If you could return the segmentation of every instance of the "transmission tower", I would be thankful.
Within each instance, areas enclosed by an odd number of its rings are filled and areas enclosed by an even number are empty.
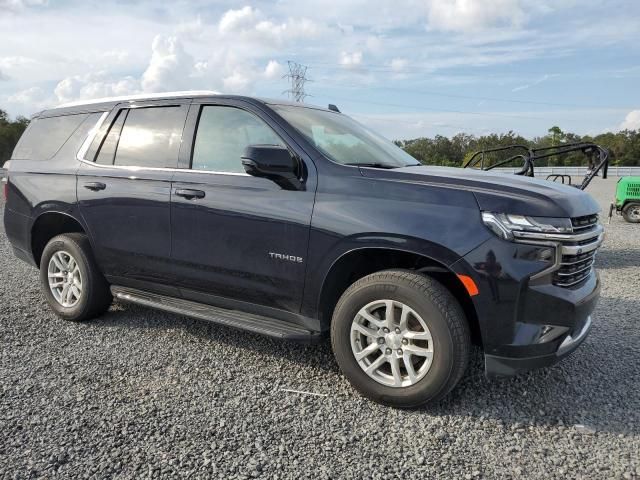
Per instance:
[[[289,79],[291,83],[291,88],[282,93],[287,93],[290,99],[296,102],[303,102],[308,95],[305,93],[304,86],[309,79],[306,78],[306,72],[308,67],[292,61],[288,61],[289,73],[282,77]]]

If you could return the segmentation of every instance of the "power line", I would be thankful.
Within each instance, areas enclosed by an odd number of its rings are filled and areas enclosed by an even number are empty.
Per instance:
[[[614,107],[603,105],[596,105],[554,102],[543,101],[523,100],[505,98],[463,95],[449,94],[439,92],[424,90],[408,90],[404,88],[398,88],[371,86],[365,88],[381,90],[400,91],[413,94],[452,98],[520,104],[528,104],[532,105],[583,108],[625,108],[623,107]],[[421,68],[408,66],[399,71],[391,67],[370,65],[359,65],[362,69],[374,72],[386,72],[400,75],[420,72]],[[315,63],[319,69],[326,70],[337,70],[349,73],[349,69],[338,64],[322,63]],[[320,83],[340,87],[364,88],[361,85],[336,83],[329,81],[323,81]],[[467,75],[445,74],[451,76],[465,78],[471,77],[474,75]],[[483,73],[484,77],[499,76],[505,75],[500,73],[491,74]],[[336,65],[336,67],[324,67],[320,65]],[[432,72],[432,70],[425,70]],[[520,71],[517,73],[524,73]]]
[[[362,71],[372,70],[370,71],[390,72],[399,74],[412,72],[428,74],[441,75],[441,72],[450,70],[460,67],[455,65],[451,66],[434,68],[433,66],[425,65],[405,65],[400,68],[394,68],[391,63],[381,64],[362,63],[356,66]],[[622,71],[630,71],[640,73],[640,69],[636,66],[613,69],[602,69],[594,71],[594,68],[578,69],[573,68],[568,71],[553,72],[556,75],[569,77],[581,76],[586,73],[597,74],[603,76],[608,76],[619,73]],[[342,71],[348,73],[354,66],[331,62],[312,62],[308,67],[332,71]],[[521,76],[540,75],[545,75],[551,73],[547,70],[526,70],[518,69],[517,72],[510,72],[511,75],[517,74]],[[473,68],[483,70],[482,76],[498,77],[504,77],[505,72],[487,72],[486,69],[490,67],[486,65],[477,65]],[[463,78],[477,76],[477,74],[458,74],[446,73],[447,76],[453,76]]]
[[[283,92],[288,94],[290,99],[296,102],[303,102],[308,95],[305,93],[304,86],[309,79],[306,78],[307,66],[292,61],[288,61],[289,73],[282,77],[289,79],[291,83],[291,88]]]
[[[474,100],[502,102],[506,103],[527,104],[545,106],[570,107],[587,108],[617,108],[614,107],[590,105],[584,104],[558,103],[550,102],[510,99],[493,97],[475,96],[453,94],[449,94],[425,90],[414,90],[412,89],[370,86],[365,87],[372,90],[383,90],[421,95]],[[335,87],[342,87],[360,89],[364,87],[354,84],[344,84],[329,82],[321,82]]]
[[[404,108],[413,110],[419,113],[429,113],[433,112],[448,113],[465,114],[481,116],[494,116],[510,118],[518,118],[538,120],[541,117],[535,117],[515,114],[511,114],[495,112],[480,112],[460,110],[441,109],[435,108],[421,107],[413,105],[399,104],[383,102],[379,102],[368,100],[358,100],[351,98],[343,98],[331,96],[332,99],[340,101],[364,104],[384,106],[389,106],[399,108]]]

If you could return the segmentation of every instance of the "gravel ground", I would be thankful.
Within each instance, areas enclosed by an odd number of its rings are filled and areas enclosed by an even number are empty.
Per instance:
[[[638,320],[640,281],[640,227],[614,217],[598,262],[604,286],[591,335],[576,353],[555,367],[492,383],[483,377],[481,357],[477,352],[466,377],[452,395],[440,405],[415,411],[400,411],[376,405],[358,396],[340,374],[327,342],[315,347],[284,343],[179,316],[128,305],[116,305],[103,317],[87,324],[69,324],[52,315],[39,291],[37,271],[12,257],[4,232],[0,232],[0,478],[55,477],[117,478],[150,477],[232,478],[466,478],[640,478],[640,357]],[[606,208],[615,188],[615,180],[595,180],[590,190]],[[291,392],[284,389],[302,390],[316,395]]]

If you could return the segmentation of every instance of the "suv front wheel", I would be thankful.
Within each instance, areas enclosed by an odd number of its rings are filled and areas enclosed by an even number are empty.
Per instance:
[[[414,407],[441,399],[459,382],[467,366],[470,348],[470,333],[462,308],[452,294],[442,285],[432,278],[409,271],[389,270],[368,275],[351,285],[341,297],[334,311],[331,332],[332,346],[339,366],[352,385],[366,397],[383,404],[398,407]]]
[[[108,309],[112,301],[109,285],[94,261],[89,240],[86,235],[78,233],[69,233],[54,237],[47,244],[42,255],[40,265],[40,276],[42,288],[46,298],[51,307],[58,316],[64,319],[74,321],[84,321],[100,315]]]

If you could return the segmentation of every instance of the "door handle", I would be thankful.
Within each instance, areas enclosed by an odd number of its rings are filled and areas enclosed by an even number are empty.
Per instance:
[[[187,199],[192,199],[196,198],[200,199],[205,197],[205,192],[200,190],[188,189],[176,189],[175,194],[175,195],[186,198]]]
[[[106,184],[105,184],[101,182],[89,182],[84,184],[84,188],[94,191],[98,191],[103,190],[106,188]]]

